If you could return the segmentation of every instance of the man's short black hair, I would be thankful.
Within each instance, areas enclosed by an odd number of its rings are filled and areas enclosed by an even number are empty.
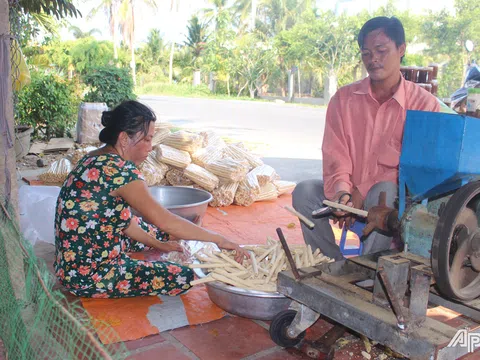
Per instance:
[[[365,23],[361,29],[357,39],[360,49],[363,48],[364,42],[367,35],[371,32],[378,29],[382,29],[385,34],[396,44],[397,48],[405,43],[405,33],[404,28],[400,20],[395,17],[387,18],[389,17],[380,16],[382,17],[376,17],[369,20]]]

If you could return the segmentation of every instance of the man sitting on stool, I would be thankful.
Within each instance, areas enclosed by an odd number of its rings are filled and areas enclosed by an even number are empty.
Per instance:
[[[327,199],[365,210],[377,205],[380,192],[386,192],[386,205],[393,208],[398,189],[398,169],[405,119],[407,110],[418,110],[438,112],[440,108],[439,102],[433,95],[412,82],[404,80],[400,72],[400,65],[406,50],[404,27],[397,18],[377,17],[365,22],[359,34],[358,39],[362,60],[368,73],[369,77],[339,89],[330,101],[327,111],[322,150],[323,156],[323,180],[308,180],[298,184],[293,193],[293,208],[310,218],[313,211],[323,206],[323,201]],[[336,260],[342,260],[343,256],[335,240],[328,218],[312,219],[315,224],[314,230],[309,230],[302,222],[302,229],[305,242],[311,245],[313,250],[320,248],[323,254]],[[363,255],[390,249],[392,238],[374,231],[364,240]],[[342,212],[337,212],[335,221],[339,221],[340,228],[353,224],[353,218]]]

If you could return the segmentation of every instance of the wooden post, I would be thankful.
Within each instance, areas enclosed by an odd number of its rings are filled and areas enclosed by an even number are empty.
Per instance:
[[[0,163],[0,194],[4,197],[6,186],[6,177],[5,168],[9,169],[11,190],[10,204],[13,208],[17,219],[11,219],[15,221],[19,218],[18,209],[18,189],[16,173],[16,159],[15,150],[13,146],[8,150],[6,158],[3,156],[4,148],[7,144],[6,136],[0,132]],[[4,249],[7,259],[10,277],[16,299],[21,299],[25,298],[25,275],[23,265],[23,258],[20,247],[16,246],[14,240],[9,241],[5,238]],[[0,82],[6,82],[6,86],[0,86],[0,90],[7,88],[7,93],[0,93],[0,109],[4,109],[4,113],[12,140],[15,141],[14,124],[11,69],[10,60],[10,46],[7,46],[7,54],[2,54],[2,56],[7,56],[8,61],[6,67],[0,61]],[[7,0],[0,0],[0,37],[0,41],[4,41],[3,36],[10,34],[9,17],[9,8]]]
[[[16,159],[14,146],[9,149],[6,157],[4,157],[4,146],[6,146],[6,139],[4,135],[0,133],[0,153],[2,154],[0,157],[0,194],[5,194],[6,175],[5,168],[9,170],[10,174],[11,194],[11,204],[14,208],[16,213],[18,210],[18,189],[16,173]],[[11,77],[11,71],[10,60],[6,69],[0,63],[0,81],[7,81],[7,94],[0,94],[0,109],[4,109],[4,113],[6,117],[8,126],[12,140],[15,141],[15,134],[13,110],[12,84]],[[0,35],[7,35],[10,33],[9,18],[9,8],[7,0],[0,0]],[[10,51],[8,51],[7,58],[10,59]]]

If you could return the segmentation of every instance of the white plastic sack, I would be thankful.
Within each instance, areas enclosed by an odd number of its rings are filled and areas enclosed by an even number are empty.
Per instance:
[[[60,187],[52,186],[25,186],[20,187],[19,193],[20,226],[23,236],[34,245],[37,241],[41,241],[55,245],[54,223],[56,206],[57,199],[60,191]]]

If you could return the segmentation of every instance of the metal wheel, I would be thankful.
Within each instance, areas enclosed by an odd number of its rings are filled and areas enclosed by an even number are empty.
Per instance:
[[[439,291],[448,298],[465,301],[474,299],[480,296],[480,229],[478,228],[477,209],[480,202],[480,182],[476,181],[468,184],[457,190],[447,203],[440,216],[434,235],[431,254],[432,268]]]
[[[288,335],[287,330],[290,325],[295,317],[297,313],[295,310],[285,310],[276,315],[271,324],[269,330],[270,336],[272,340],[278,345],[287,348],[296,346],[305,336],[305,332],[301,333],[297,338],[293,338]]]

